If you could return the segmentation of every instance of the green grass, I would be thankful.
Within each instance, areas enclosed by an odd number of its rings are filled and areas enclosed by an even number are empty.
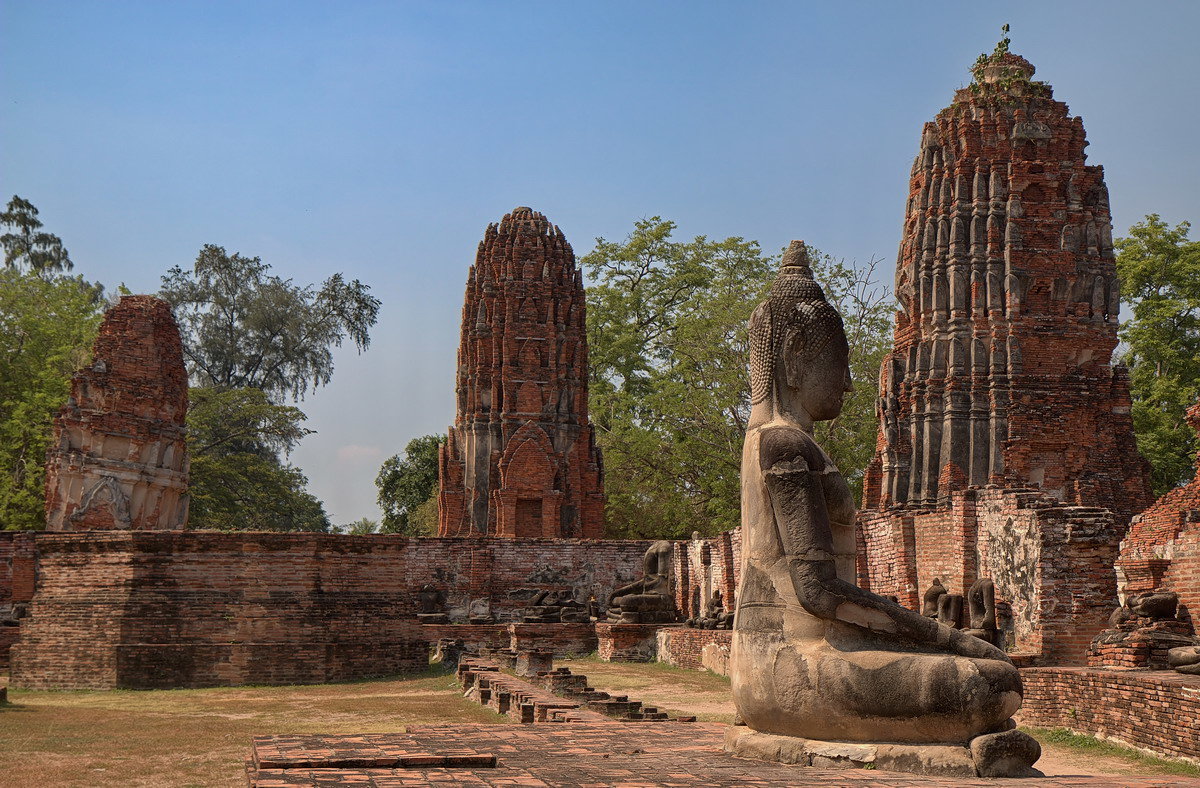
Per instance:
[[[1122,760],[1134,765],[1150,767],[1161,773],[1193,777],[1200,777],[1200,766],[1183,761],[1173,760],[1156,757],[1122,745],[1102,740],[1093,736],[1075,733],[1065,728],[1044,729],[1040,728],[1021,728],[1043,744],[1055,745],[1072,749],[1081,753],[1102,756]]]

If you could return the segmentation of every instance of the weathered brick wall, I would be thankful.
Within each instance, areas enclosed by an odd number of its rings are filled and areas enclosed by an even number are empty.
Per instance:
[[[732,631],[724,630],[708,630],[688,628],[671,628],[658,631],[658,660],[679,667],[698,670],[703,667],[703,652],[706,646],[713,644],[730,648],[732,643]]]
[[[421,539],[393,536],[143,531],[37,535],[39,586],[19,644],[13,648],[13,683],[28,687],[205,686],[251,683],[311,683],[385,674],[425,664],[427,636],[415,619],[415,590],[428,583],[444,591],[452,611],[464,614],[471,600],[490,599],[497,618],[511,617],[525,605],[530,588],[573,589],[578,596],[605,598],[612,588],[639,577],[647,542],[589,540]],[[579,641],[579,632],[555,633]],[[504,626],[503,646],[512,639]]]
[[[188,464],[184,425],[188,404],[188,390],[179,331],[168,303],[153,296],[125,296],[106,313],[94,345],[92,362],[73,376],[70,398],[54,418],[54,436],[46,458],[46,519],[48,531],[67,531],[123,529],[181,529],[186,528]]]
[[[603,536],[604,502],[601,458],[588,417],[588,386],[585,299],[581,273],[576,267],[573,250],[560,229],[529,207],[517,207],[498,224],[489,225],[469,273],[464,302],[458,364],[456,419],[439,454],[439,534],[445,536],[499,535],[510,537],[599,537]]]
[[[1120,547],[1120,554],[1116,563],[1117,579],[1122,595],[1155,590],[1175,591],[1194,617],[1200,617],[1200,454],[1197,455],[1197,475],[1192,481],[1169,492],[1134,520]],[[1190,424],[1200,433],[1200,402],[1190,408],[1187,415]]]
[[[19,638],[20,626],[19,612],[33,599],[36,573],[36,559],[34,534],[30,532],[0,531],[0,623],[0,658],[0,666],[8,666],[10,646]]]
[[[1110,510],[1093,507],[1070,506],[1036,490],[989,489],[956,491],[945,506],[932,511],[865,512],[858,520],[860,539],[869,557],[864,573],[860,565],[860,585],[882,595],[894,595],[909,609],[920,608],[921,594],[937,576],[951,593],[964,594],[982,576],[994,581],[997,601],[1011,612],[1011,623],[1001,622],[1012,634],[1016,652],[1036,654],[1048,664],[1084,664],[1089,641],[1103,628],[1116,602],[1116,585],[1111,568],[1122,529]]]
[[[684,619],[708,613],[708,604],[714,590],[719,590],[722,595],[724,609],[731,612],[734,608],[738,579],[740,575],[741,543],[741,527],[712,536],[676,542],[673,567],[677,608]]]
[[[1024,687],[1024,703],[1019,715],[1021,724],[1047,728],[1064,727],[1076,732],[1109,738],[1162,755],[1200,760],[1200,679],[1168,671],[1112,671],[1096,669],[1035,667],[1020,669]]]
[[[552,652],[556,657],[563,657],[583,655],[597,651],[598,643],[594,623],[552,623],[510,623],[507,628],[510,637],[509,648],[519,652],[535,650]]]

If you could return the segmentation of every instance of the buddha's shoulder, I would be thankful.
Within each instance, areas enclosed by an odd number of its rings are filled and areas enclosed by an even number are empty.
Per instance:
[[[821,471],[827,463],[824,453],[809,434],[795,426],[787,425],[768,425],[761,429],[758,438],[759,446],[758,451],[760,467],[765,470],[769,469],[780,463],[798,464],[801,460],[808,469]]]

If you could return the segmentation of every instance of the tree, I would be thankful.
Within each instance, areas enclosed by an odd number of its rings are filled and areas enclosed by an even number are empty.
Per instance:
[[[0,225],[17,230],[0,236],[0,244],[4,249],[4,262],[6,267],[19,268],[23,265],[32,273],[44,276],[53,273],[72,270],[73,265],[61,239],[57,235],[39,231],[43,224],[38,218],[38,209],[15,194],[0,217]]]
[[[376,479],[378,491],[377,501],[384,513],[380,532],[416,535],[433,535],[437,528],[436,501],[438,486],[438,446],[446,440],[446,435],[426,435],[409,440],[403,455],[395,455],[384,461]],[[429,503],[432,502],[432,519]]]
[[[49,277],[8,267],[0,269],[0,529],[44,529],[44,462],[52,435],[52,416],[68,398],[71,376],[88,362],[92,345],[104,310],[103,288],[80,277]]]
[[[620,244],[598,238],[595,249],[580,260],[594,283],[588,290],[588,331],[590,362],[590,411],[605,458],[608,533],[631,537],[682,537],[694,530],[711,533],[737,526],[739,516],[741,448],[750,407],[747,326],[751,312],[763,298],[776,272],[777,257],[764,254],[757,242],[735,237],[715,242],[702,235],[687,243],[672,240],[675,223],[655,217],[637,222],[632,233]],[[862,271],[821,256],[813,271],[825,284],[830,300],[843,311],[852,348],[852,367],[862,378],[838,422],[823,427],[823,443],[851,479],[859,478],[874,445],[874,386],[883,349],[889,345],[890,308],[885,298],[868,284],[874,266]]]
[[[351,535],[366,535],[378,533],[380,525],[378,521],[364,517],[342,526],[338,529],[343,533]]]
[[[191,388],[187,423],[189,452],[191,462],[189,528],[206,530],[329,531],[331,525],[320,501],[305,490],[307,479],[300,470],[279,459],[292,450],[309,431],[301,425],[306,416],[296,407],[272,404],[264,391],[252,388],[221,390],[213,388]]]
[[[303,398],[305,392],[329,383],[333,372],[332,350],[349,337],[361,353],[370,345],[369,329],[376,323],[381,302],[369,294],[370,288],[357,280],[346,283],[340,272],[330,277],[318,288],[312,285],[302,287],[270,274],[270,267],[259,258],[227,253],[221,246],[205,245],[190,272],[174,266],[164,278],[160,295],[172,304],[184,339],[185,357],[193,383],[222,389],[258,388],[275,400]]]
[[[1192,477],[1196,445],[1195,434],[1184,421],[1184,413],[1200,393],[1200,242],[1187,239],[1191,224],[1185,221],[1172,228],[1155,213],[1130,228],[1128,237],[1118,239],[1115,244],[1118,251],[1116,263],[1124,301],[1131,307],[1132,318],[1123,323],[1119,334],[1127,349],[1121,360],[1130,368],[1133,424],[1140,451],[1151,464],[1153,489],[1159,496]]]
[[[369,329],[376,323],[380,303],[358,279],[346,283],[341,274],[332,275],[320,286],[299,286],[273,275],[260,258],[227,253],[219,246],[205,245],[190,272],[176,266],[164,277],[160,295],[171,303],[180,326],[189,374],[194,385],[188,418],[189,438],[195,445],[191,470],[192,506],[190,518],[193,527],[229,530],[328,530],[331,526],[320,502],[306,491],[307,477],[283,458],[308,431],[301,426],[305,416],[298,408],[278,404],[329,383],[333,372],[332,350],[349,337],[361,353],[370,345]]]

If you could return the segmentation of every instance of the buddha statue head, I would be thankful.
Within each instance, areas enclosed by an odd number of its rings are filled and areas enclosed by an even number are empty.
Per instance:
[[[783,257],[780,270],[770,289],[767,299],[756,308],[751,318],[749,330],[752,411],[751,423],[762,424],[780,415],[790,416],[804,425],[835,418],[840,414],[845,394],[852,390],[849,367],[849,349],[840,314],[828,303],[820,286],[813,277],[808,250],[803,241],[792,241]]]

